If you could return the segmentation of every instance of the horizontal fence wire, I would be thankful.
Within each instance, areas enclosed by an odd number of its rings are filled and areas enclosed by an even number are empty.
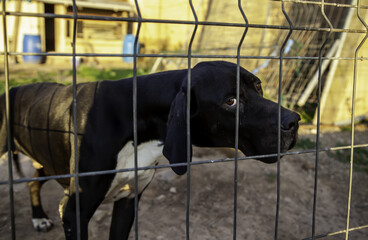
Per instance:
[[[139,20],[136,18],[112,17],[108,17],[85,15],[80,14],[77,19],[84,20],[100,20],[107,21],[130,22],[152,23],[173,24],[192,25],[196,25],[195,21],[176,20],[162,19],[147,19],[143,18]],[[50,18],[58,18],[73,19],[73,15],[69,14],[50,14],[45,13],[41,14],[37,13],[10,12],[9,12],[4,13],[9,16],[35,17]],[[202,21],[198,21],[198,26],[204,26],[235,27],[244,28],[246,24],[242,23],[216,22]],[[277,25],[253,24],[249,24],[248,27],[249,29],[254,28],[258,28],[262,29],[266,28],[269,29],[288,30],[289,26]],[[328,32],[331,30],[329,28],[315,27],[304,27],[296,26],[292,29],[295,31],[313,31]],[[335,28],[333,33],[339,33],[343,32],[350,33],[365,33],[367,30],[355,29],[347,29]]]
[[[56,179],[68,178],[75,177],[75,174],[63,174],[61,175],[56,175],[43,177],[21,178],[12,180],[14,184],[16,184],[34,181],[42,181]],[[79,173],[79,176],[82,177],[102,175],[109,174],[115,174],[121,172],[131,172],[135,170],[134,168],[123,168],[125,169],[111,170],[96,171],[90,172],[85,172]],[[226,162],[231,162],[235,161],[235,158],[220,158],[222,159],[201,160],[193,162],[190,162],[190,166],[196,165],[211,164]],[[186,166],[188,163],[176,163],[174,164],[161,164],[156,166],[144,167],[138,167],[138,171],[143,170],[153,169],[157,169]],[[308,149],[310,150],[294,151],[290,151],[285,153],[281,153],[280,156],[302,155],[307,154],[316,153],[316,149]],[[242,157],[238,157],[238,161],[244,161],[256,158],[259,159],[272,157],[276,157],[279,155],[275,153],[276,154],[271,154],[257,155]],[[331,152],[351,149],[350,144],[345,146],[334,147],[326,148],[320,148],[319,152]],[[353,149],[367,148],[368,144],[355,144]],[[0,185],[9,184],[9,181],[0,181]]]
[[[347,232],[347,230],[343,230],[334,232],[328,233],[317,235],[312,238],[304,238],[301,240],[308,240],[319,239],[323,238],[330,237],[342,234],[348,234],[348,232],[351,232],[359,230],[368,229],[368,225],[364,225],[364,226],[355,227],[353,228],[349,228]]]
[[[281,175],[280,166],[280,157],[288,155],[315,154],[315,168],[312,231],[311,238],[304,239],[317,239],[345,233],[347,239],[350,232],[367,228],[368,225],[351,228],[349,227],[354,155],[354,150],[361,148],[367,148],[368,144],[354,144],[355,122],[355,102],[357,71],[357,61],[368,60],[368,57],[358,57],[358,53],[368,36],[368,28],[360,14],[360,9],[368,9],[368,5],[361,5],[359,0],[354,4],[345,4],[320,1],[288,0],[281,0],[282,11],[289,25],[252,24],[248,21],[240,0],[238,0],[238,7],[245,23],[199,21],[192,0],[188,0],[194,20],[151,19],[142,17],[137,0],[134,1],[138,17],[109,17],[78,14],[77,9],[77,3],[72,0],[73,14],[32,13],[7,11],[5,7],[7,1],[3,1],[3,11],[4,51],[0,53],[5,58],[5,75],[6,93],[9,94],[8,56],[48,56],[73,57],[73,75],[74,145],[74,149],[78,148],[77,111],[76,87],[77,83],[76,68],[76,57],[133,57],[134,61],[133,68],[133,99],[134,157],[134,168],[79,173],[77,160],[78,156],[77,151],[74,152],[75,163],[75,173],[53,176],[13,179],[12,170],[11,152],[9,152],[9,177],[7,181],[0,181],[0,185],[9,185],[9,191],[11,214],[12,236],[15,240],[13,185],[27,182],[66,178],[75,178],[77,216],[77,223],[80,223],[79,208],[79,178],[125,172],[134,172],[135,196],[135,238],[138,239],[138,171],[142,170],[168,168],[176,166],[187,166],[186,225],[186,239],[190,240],[190,191],[191,167],[196,165],[234,162],[234,186],[233,239],[237,239],[237,187],[238,161],[258,158],[277,157],[277,198],[275,220],[275,230],[274,239],[278,239],[278,234]],[[202,161],[190,162],[190,95],[192,58],[205,59],[237,59],[237,102],[239,102],[240,74],[239,75],[240,60],[247,59],[256,59],[261,60],[265,59],[276,60],[280,62],[279,76],[278,107],[278,150],[276,154],[272,154],[244,157],[238,157],[239,125],[239,104],[236,111],[235,152],[234,158],[216,159]],[[319,62],[318,79],[318,103],[320,103],[321,93],[321,67],[324,60],[354,60],[353,93],[352,91],[351,141],[350,145],[339,147],[321,148],[319,144],[320,128],[320,106],[317,107],[317,128],[315,149],[282,153],[280,149],[281,133],[281,89],[283,74],[282,66],[285,60],[315,60]],[[137,82],[138,58],[183,58],[188,59],[187,118],[187,162],[179,164],[164,164],[148,167],[138,167],[138,158],[137,143],[139,142],[137,134]],[[350,149],[350,165],[349,186],[346,229],[339,231],[319,235],[315,235],[315,220],[317,200],[318,166],[320,152],[331,152]],[[72,53],[53,53],[49,52],[35,53],[28,53],[8,51],[7,43],[6,16],[72,19],[74,23],[73,34]],[[76,52],[76,24],[78,20],[94,20],[138,23],[134,47],[134,54],[87,53]],[[137,52],[137,47],[141,25],[146,23],[192,25],[194,29],[188,45],[188,50],[185,54],[180,52],[151,54],[141,54]],[[191,50],[198,26],[235,27],[245,29],[239,42],[236,55],[216,54],[199,54]],[[278,56],[262,55],[241,55],[240,50],[248,30],[253,29],[275,29],[288,31],[288,35],[284,40]],[[295,31],[325,32],[329,34],[320,47],[319,56],[284,56],[284,49],[290,36]],[[317,5],[321,8],[321,12],[329,27],[308,27],[294,26],[284,7],[284,3],[296,3],[310,5]],[[365,34],[364,38],[356,49],[353,57],[329,57],[323,56],[323,50],[328,39],[334,33]],[[357,9],[357,16],[366,29],[334,28],[324,12],[324,6],[342,8]],[[80,240],[80,225],[77,225],[78,238]]]
[[[71,57],[74,55],[71,53],[34,53],[28,52],[30,53],[18,52],[8,52],[7,56],[52,56],[67,57]],[[134,57],[134,54],[122,54],[100,53],[76,53],[75,56],[84,57]],[[158,58],[188,58],[188,54],[137,54],[137,57]],[[205,59],[236,59],[239,57],[236,55],[215,55],[195,54],[191,54],[192,58]],[[240,55],[239,58],[243,60],[243,59],[266,60],[268,59],[273,60],[279,60],[281,56],[254,56]],[[286,60],[319,60],[319,57],[311,57],[307,56],[303,57],[297,56],[284,56],[283,59]],[[355,57],[322,57],[321,60],[355,60]],[[368,57],[357,57],[358,61],[368,60]],[[0,55],[4,55],[4,52],[0,52]]]

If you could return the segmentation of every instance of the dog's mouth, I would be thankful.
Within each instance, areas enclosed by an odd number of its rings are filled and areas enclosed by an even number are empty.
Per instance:
[[[290,144],[288,149],[286,150],[290,150],[295,147],[295,146],[297,142],[298,136],[297,132],[294,137],[293,136],[292,140],[291,144]]]
[[[277,154],[278,145],[277,137],[272,141],[266,141],[261,144],[250,143],[248,144],[240,144],[240,150],[247,156],[255,156],[255,159],[259,160],[265,163],[273,163],[277,162],[278,158],[276,154]],[[293,148],[296,144],[298,136],[297,131],[298,127],[294,127],[293,131],[281,131],[280,153],[284,153]],[[263,155],[276,155],[274,156],[267,157]]]
[[[297,129],[298,131],[298,126],[297,126],[292,130],[286,130],[288,131],[281,130],[281,151],[284,152],[285,152],[293,148],[296,144],[298,136]]]

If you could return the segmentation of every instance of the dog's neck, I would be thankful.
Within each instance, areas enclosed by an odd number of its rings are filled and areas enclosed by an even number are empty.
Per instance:
[[[185,70],[174,71],[170,73],[160,73],[152,75],[147,79],[145,76],[138,78],[137,98],[144,97],[145,101],[138,101],[137,104],[138,126],[139,135],[148,137],[151,139],[141,139],[144,140],[156,140],[164,141],[166,136],[167,122],[170,109],[172,103],[180,89],[182,82],[187,71]],[[151,117],[155,115],[155,119]],[[157,93],[162,93],[158,95]]]
[[[149,77],[141,76],[137,78],[137,120],[138,142],[145,142],[151,140],[157,140],[164,141],[166,134],[167,122],[171,104],[179,91],[183,80],[188,72],[185,70],[179,70],[175,71],[152,74]],[[115,90],[120,92],[123,97],[119,100],[126,102],[123,106],[132,106],[131,111],[127,111],[127,109],[123,110],[125,116],[121,117],[133,116],[133,97],[132,93],[133,85],[133,78],[121,80],[116,86]],[[133,139],[131,135],[128,139]],[[143,101],[139,99],[145,99]]]

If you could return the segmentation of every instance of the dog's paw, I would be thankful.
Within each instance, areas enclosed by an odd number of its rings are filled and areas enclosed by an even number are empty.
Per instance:
[[[33,226],[36,231],[45,232],[49,231],[53,226],[53,224],[52,220],[45,218],[33,218],[32,220]]]

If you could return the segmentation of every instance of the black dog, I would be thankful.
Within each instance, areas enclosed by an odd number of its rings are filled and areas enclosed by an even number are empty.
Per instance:
[[[271,101],[264,99],[260,80],[244,69],[240,68],[240,101],[236,102],[236,65],[228,62],[204,62],[197,65],[192,69],[191,94],[191,143],[200,147],[234,147],[236,104],[240,106],[239,135],[239,149],[247,155],[271,154],[277,152],[277,139],[278,105]],[[41,167],[35,176],[66,174],[75,172],[72,97],[72,87],[53,83],[39,83],[14,88],[10,90],[11,120],[15,148],[39,163]],[[133,135],[132,78],[116,81],[105,81],[77,84],[77,116],[78,146],[77,151],[80,172],[108,170],[134,167],[133,159],[134,153],[132,143]],[[138,147],[139,167],[156,165],[156,158],[163,151],[158,142],[164,142],[163,153],[170,163],[183,163],[187,161],[186,118],[187,70],[176,70],[138,77],[137,85]],[[115,174],[81,177],[79,186],[80,198],[80,222],[82,239],[88,239],[88,223],[98,206],[104,202],[114,202],[110,239],[127,239],[134,219],[134,172],[123,172]],[[76,238],[75,197],[74,178],[57,180],[65,189],[65,196],[60,204],[60,211],[67,240]],[[299,117],[296,113],[282,108],[281,116],[281,151],[284,152],[292,148],[296,142]],[[31,191],[35,228],[46,231],[52,224],[43,211],[40,202],[39,190],[43,182],[29,183]],[[138,186],[139,198],[153,177],[154,169],[138,171]],[[5,110],[1,109],[1,127],[0,154],[7,151]],[[178,174],[185,174],[186,166],[174,166],[173,170]],[[260,158],[260,160],[269,163],[277,161],[277,157]],[[4,95],[0,100],[4,107]]]

